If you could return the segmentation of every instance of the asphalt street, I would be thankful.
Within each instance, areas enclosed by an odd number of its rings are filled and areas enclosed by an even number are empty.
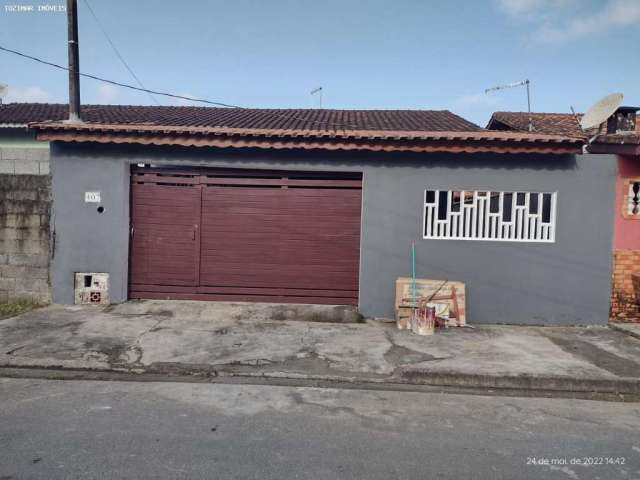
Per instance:
[[[523,398],[429,393],[390,392],[242,385],[35,380],[2,378],[0,382],[0,479],[293,479],[588,479],[640,479],[640,404],[560,399]]]

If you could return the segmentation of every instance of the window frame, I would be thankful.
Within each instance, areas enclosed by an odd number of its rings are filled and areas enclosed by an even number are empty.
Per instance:
[[[422,224],[422,235],[424,240],[463,240],[497,242],[532,243],[542,243],[551,244],[556,243],[558,191],[497,190],[481,188],[468,189],[462,188],[441,189],[437,188],[425,188],[423,193]],[[523,221],[531,222],[531,218],[535,217],[539,218],[536,228],[539,236],[543,226],[547,227],[549,238],[512,238],[518,236],[523,236],[514,230],[517,225],[516,205],[519,193],[525,194],[525,204],[517,207],[522,210],[526,210],[521,217],[521,234],[525,231]],[[427,232],[427,219],[429,206],[433,206],[432,210],[436,217],[433,221],[433,227],[438,221],[439,200],[440,192],[447,192],[446,222],[444,234]],[[484,236],[478,236],[474,224],[479,209],[478,198],[479,192],[485,200],[482,211],[484,218],[483,223],[492,216],[497,218],[495,226],[490,219],[488,226],[482,224]],[[550,195],[550,222],[542,222],[544,200],[544,195]],[[511,194],[511,218],[508,222],[503,220],[504,212],[505,198]],[[454,226],[452,222],[452,213],[458,217],[468,215],[462,211],[466,208],[471,211],[471,219],[468,224],[466,218],[458,220],[458,225]],[[460,192],[460,202],[459,212],[453,212],[453,192]],[[535,214],[530,213],[530,201],[532,193],[539,195]],[[491,200],[497,193],[499,200],[498,212],[491,212]],[[456,232],[461,227],[464,232],[471,226],[471,234],[466,236],[450,235],[451,230]],[[430,191],[435,192],[435,201],[427,204],[427,195]],[[468,194],[472,194],[472,204],[465,204]],[[505,239],[504,227],[508,227],[509,233]],[[527,223],[526,232],[531,224]],[[492,234],[487,235],[489,228]]]
[[[625,219],[632,220],[640,220],[640,213],[636,214],[635,215],[629,212],[629,193],[631,185],[635,183],[640,183],[640,177],[634,177],[630,178],[623,178],[623,185],[624,189],[623,191],[622,214]]]

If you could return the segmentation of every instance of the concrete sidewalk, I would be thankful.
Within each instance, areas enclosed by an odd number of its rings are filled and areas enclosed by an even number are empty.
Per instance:
[[[609,324],[610,328],[625,333],[634,337],[640,339],[640,323],[628,323],[610,322]]]
[[[559,327],[489,326],[439,331],[432,337],[421,337],[395,328],[395,324],[378,322],[340,324],[282,320],[289,316],[265,316],[265,307],[258,304],[150,301],[140,301],[106,307],[52,306],[0,321],[0,366],[81,369],[188,375],[239,376],[399,384],[442,385],[469,387],[549,390],[553,391],[640,394],[640,340],[605,327],[575,328]]]

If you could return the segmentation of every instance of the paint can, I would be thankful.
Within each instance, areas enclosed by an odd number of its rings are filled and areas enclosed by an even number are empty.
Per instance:
[[[429,307],[425,305],[418,308],[413,309],[413,312],[411,320],[411,326],[413,333],[424,336],[433,335],[435,331],[436,311],[435,307]]]

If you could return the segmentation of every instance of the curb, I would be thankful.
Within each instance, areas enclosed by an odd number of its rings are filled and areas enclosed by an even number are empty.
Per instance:
[[[635,332],[621,326],[615,323],[609,323],[608,326],[611,329],[625,334],[640,340],[640,333]]]
[[[640,379],[625,378],[617,379],[577,379],[569,377],[544,377],[528,375],[497,375],[467,374],[456,372],[427,372],[420,370],[403,370],[398,373],[388,377],[330,375],[322,374],[318,375],[302,373],[270,371],[254,372],[231,371],[223,369],[216,369],[214,374],[219,377],[252,377],[350,383],[421,385],[439,387],[454,387],[491,390],[511,390],[557,392],[594,393],[640,395]],[[162,369],[158,369],[155,373],[162,373]],[[183,370],[181,373],[194,374]]]
[[[402,371],[401,376],[412,383],[436,386],[449,386],[496,389],[536,390],[570,392],[628,394],[635,395],[640,394],[640,379],[579,379],[568,377],[543,377],[527,375],[508,376],[473,374],[463,374],[455,372],[427,372],[416,370]]]
[[[27,379],[36,379],[56,381],[97,381],[187,383],[234,385],[257,385],[275,387],[320,388],[372,391],[407,392],[416,393],[471,395],[530,398],[547,398],[611,402],[620,403],[640,403],[640,395],[636,394],[553,390],[500,388],[488,388],[473,386],[432,385],[419,383],[400,382],[397,378],[380,381],[363,380],[351,377],[315,376],[300,374],[288,374],[284,372],[254,373],[240,373],[218,372],[184,374],[178,373],[155,373],[138,369],[86,369],[49,367],[45,368],[17,367],[0,367],[0,378]]]
[[[505,375],[462,374],[457,372],[426,372],[418,370],[405,370],[396,375],[385,377],[333,375],[275,371],[250,372],[232,371],[221,368],[212,368],[197,370],[175,367],[168,369],[164,365],[145,369],[146,372],[157,374],[208,375],[218,377],[283,379],[343,383],[352,383],[386,385],[421,385],[439,387],[453,387],[492,390],[510,390],[576,393],[598,393],[640,395],[640,379],[576,379],[568,377],[541,377],[526,375],[511,376]]]
[[[431,372],[419,370],[405,370],[391,376],[380,377],[314,374],[280,371],[243,371],[221,368],[215,365],[193,365],[167,364],[151,365],[147,367],[135,366],[120,366],[109,368],[87,368],[56,365],[47,366],[37,365],[17,365],[5,364],[0,366],[0,378],[6,370],[23,371],[38,370],[62,374],[74,372],[81,378],[83,371],[88,377],[92,374],[107,374],[126,375],[140,378],[144,377],[196,379],[229,379],[268,380],[282,382],[297,382],[354,385],[367,385],[380,387],[404,389],[413,386],[456,388],[479,391],[513,391],[528,392],[533,395],[537,393],[546,395],[556,393],[562,396],[574,394],[588,394],[627,395],[640,397],[640,379],[623,378],[619,379],[577,379],[569,377],[543,377],[528,375],[509,376],[503,375],[464,374],[456,372]]]

